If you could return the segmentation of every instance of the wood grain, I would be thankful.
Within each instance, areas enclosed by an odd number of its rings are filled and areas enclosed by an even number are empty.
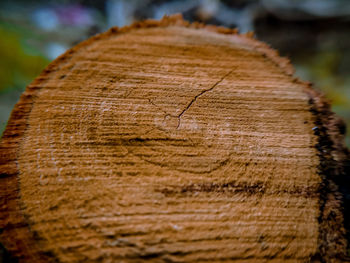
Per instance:
[[[346,244],[337,187],[324,187],[325,178],[320,167],[322,160],[317,145],[322,134],[316,132],[326,125],[319,117],[320,97],[306,84],[293,77],[293,70],[286,59],[278,57],[277,53],[248,35],[238,35],[232,30],[188,23],[175,16],[159,21],[148,21],[120,29],[114,28],[75,47],[52,63],[27,89],[14,111],[1,143],[1,210],[0,225],[4,230],[0,239],[11,252],[23,262],[184,262],[217,261],[248,262],[337,262],[344,256]],[[337,215],[328,222],[324,215],[325,207]],[[330,231],[334,239],[328,239]]]

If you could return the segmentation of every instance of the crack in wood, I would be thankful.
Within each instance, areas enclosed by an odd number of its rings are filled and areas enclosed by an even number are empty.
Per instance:
[[[149,103],[151,104],[160,110],[165,114],[165,119],[167,115],[168,116],[179,119],[178,120],[178,123],[176,129],[178,129],[180,125],[181,121],[181,118],[186,112],[193,104],[199,97],[208,92],[213,90],[216,87],[229,75],[234,71],[232,70],[231,70],[227,73],[219,80],[215,83],[208,89],[206,89],[202,91],[193,98],[181,112],[177,115],[170,114],[162,109],[161,107],[156,104],[149,98],[148,99]]]
[[[178,120],[178,124],[176,129],[178,129],[180,125],[181,119],[181,118],[185,113],[193,104],[198,98],[207,92],[211,91],[212,90],[217,86],[229,75],[234,71],[232,70],[231,70],[227,73],[218,81],[208,89],[202,91],[193,98],[190,102],[178,116],[177,115]]]

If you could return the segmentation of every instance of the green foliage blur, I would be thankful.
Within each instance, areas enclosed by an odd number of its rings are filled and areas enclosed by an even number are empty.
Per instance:
[[[5,24],[0,24],[0,35],[2,36],[0,40],[0,93],[10,88],[23,88],[23,84],[25,84],[32,79],[48,64],[48,60],[37,50],[36,50],[21,39],[21,36]]]
[[[30,34],[23,28],[7,23],[2,22],[0,25],[0,76],[0,133],[2,133],[6,125],[8,117],[18,98],[20,93],[22,93],[27,85],[48,65],[49,61],[34,45],[30,45],[30,41],[36,38],[37,36]]]
[[[335,113],[344,120],[348,129],[347,133],[346,142],[347,146],[350,146],[350,100],[350,75],[347,74],[346,69],[349,65],[349,61],[348,61],[344,51],[339,50],[335,47],[325,50],[320,50],[313,54],[305,54],[296,58],[293,62],[296,69],[296,73],[304,80],[309,81],[314,84],[314,88],[322,91],[325,95],[327,99],[331,102],[332,110]],[[342,65],[346,65],[345,69],[341,71]]]

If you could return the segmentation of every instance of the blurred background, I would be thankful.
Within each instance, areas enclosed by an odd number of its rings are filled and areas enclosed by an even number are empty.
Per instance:
[[[186,20],[197,21],[234,28],[238,28],[240,32],[254,31],[257,38],[266,42],[279,51],[281,55],[289,57],[296,68],[296,73],[300,78],[313,82],[316,88],[321,89],[332,102],[334,111],[344,119],[350,128],[350,59],[350,0],[186,0],[63,0],[59,1],[41,0],[0,0],[0,134],[4,130],[12,108],[25,88],[50,62],[69,48],[94,34],[105,31],[112,26],[123,26],[138,20],[149,18],[159,19],[167,14],[182,13]],[[348,130],[347,145],[350,146],[350,134]]]

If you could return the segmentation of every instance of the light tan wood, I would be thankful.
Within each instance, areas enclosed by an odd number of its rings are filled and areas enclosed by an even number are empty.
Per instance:
[[[275,51],[247,35],[239,35],[231,30],[187,23],[176,16],[158,22],[150,21],[121,29],[113,29],[77,46],[53,62],[27,89],[15,109],[1,145],[1,162],[3,201],[3,216],[0,221],[4,229],[1,239],[11,252],[23,261],[94,262],[198,262],[202,261],[263,262],[304,262],[323,260],[338,262],[345,252],[345,242],[339,201],[329,189],[324,190],[319,154],[315,146],[319,140],[317,121],[318,97],[308,86],[293,77],[293,70],[286,59],[280,58]],[[324,206],[338,215],[330,223],[324,217]],[[329,233],[336,233],[334,240],[323,240]]]

